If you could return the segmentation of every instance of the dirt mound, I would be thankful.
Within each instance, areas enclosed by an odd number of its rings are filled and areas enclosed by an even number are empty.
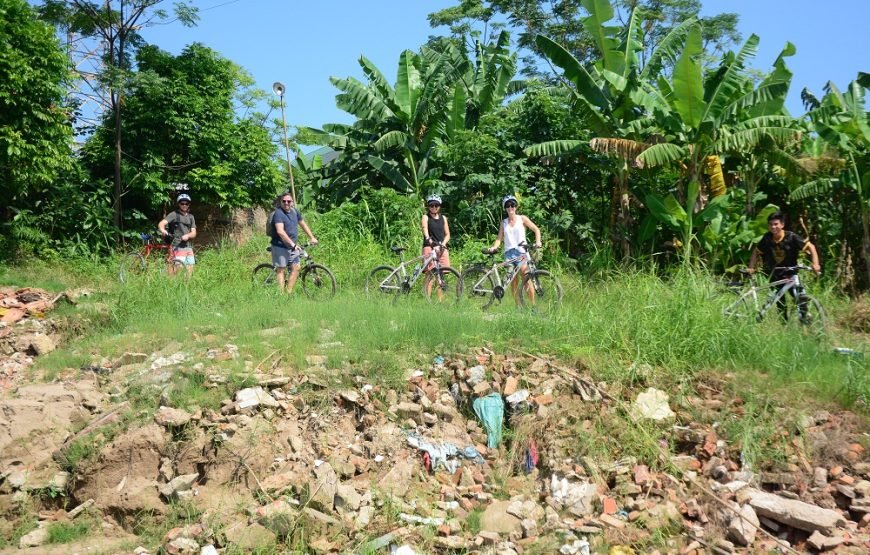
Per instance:
[[[180,506],[190,516],[165,533],[161,544],[167,553],[198,552],[202,548],[250,551],[280,547],[320,553],[404,549],[405,554],[477,550],[503,553],[542,552],[583,553],[622,546],[622,553],[668,551],[729,553],[795,549],[858,550],[870,547],[870,465],[858,429],[862,420],[847,413],[817,413],[783,422],[780,459],[749,465],[744,458],[745,438],[730,437],[721,422],[748,409],[726,389],[727,379],[700,379],[695,393],[672,396],[653,388],[630,390],[593,381],[584,368],[567,367],[530,355],[504,356],[484,350],[469,356],[437,358],[423,370],[410,370],[401,390],[390,389],[363,375],[344,375],[346,386],[328,388],[328,371],[316,364],[304,374],[254,375],[216,410],[163,406],[148,415],[154,421],[120,432],[72,478],[71,500],[88,504],[129,531],[138,530],[144,515],[168,521]],[[1,488],[14,493],[25,490],[18,477],[7,474]],[[43,397],[84,406],[84,397],[60,397],[60,387]],[[82,432],[94,433],[112,412],[104,414]],[[157,361],[138,356],[142,376]],[[216,373],[208,387],[219,387],[226,379]],[[184,372],[167,365],[160,373]]]

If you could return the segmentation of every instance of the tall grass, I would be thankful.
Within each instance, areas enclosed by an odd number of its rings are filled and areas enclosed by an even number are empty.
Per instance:
[[[256,263],[268,260],[265,238],[240,248],[226,246],[201,252],[192,280],[151,273],[122,286],[113,282],[111,272],[99,274],[97,286],[109,289],[111,316],[108,327],[88,339],[91,351],[160,350],[174,342],[205,350],[205,342],[196,339],[211,336],[228,343],[238,343],[249,360],[256,362],[276,351],[285,363],[304,370],[306,354],[326,354],[334,364],[364,361],[370,367],[390,368],[390,377],[441,352],[462,352],[485,344],[500,350],[511,348],[557,356],[569,363],[585,363],[604,380],[638,381],[637,367],[645,368],[643,379],[663,386],[679,384],[700,371],[711,369],[735,371],[743,381],[756,379],[850,402],[858,400],[857,392],[868,390],[862,361],[842,359],[831,353],[831,345],[777,324],[765,327],[723,319],[721,309],[729,294],[720,292],[712,278],[684,271],[664,279],[646,271],[611,272],[591,278],[572,273],[558,272],[566,292],[562,310],[546,318],[518,311],[510,297],[486,313],[464,303],[427,304],[419,287],[395,305],[382,298],[366,298],[362,288],[369,268],[395,258],[384,247],[365,241],[325,241],[312,252],[316,259],[331,267],[339,282],[339,295],[329,302],[307,301],[298,289],[292,297],[251,285],[250,271]],[[260,330],[284,327],[286,334],[264,339]],[[474,256],[457,256],[463,265]]]

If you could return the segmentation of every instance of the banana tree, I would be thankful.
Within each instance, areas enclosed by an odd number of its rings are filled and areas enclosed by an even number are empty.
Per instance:
[[[857,79],[851,82],[846,92],[841,92],[831,81],[825,86],[826,94],[820,102],[805,89],[802,96],[811,108],[807,115],[810,127],[819,137],[839,153],[840,158],[845,162],[837,177],[823,177],[812,180],[795,189],[789,197],[794,200],[800,200],[819,195],[828,194],[838,187],[853,191],[859,200],[858,207],[862,230],[862,254],[867,280],[870,284],[870,116],[865,107],[865,89],[870,87],[870,74],[860,72]]]
[[[343,79],[333,77],[329,79],[341,92],[336,97],[336,106],[358,118],[352,126],[332,125],[324,126],[324,130],[306,129],[302,132],[324,144],[343,150],[352,158],[345,167],[354,170],[349,173],[357,176],[360,172],[358,161],[363,160],[399,192],[419,195],[427,182],[438,178],[439,172],[430,164],[434,148],[444,137],[454,83],[467,71],[468,59],[423,48],[420,54],[407,50],[400,54],[395,86],[391,85],[377,67],[362,55],[358,61],[368,81],[364,83],[352,77]]]
[[[782,102],[788,90],[790,79],[775,72],[756,87],[747,69],[747,61],[756,55],[759,38],[755,35],[750,36],[738,52],[725,54],[718,68],[705,74],[701,59],[703,52],[701,29],[695,25],[689,32],[682,52],[674,67],[670,82],[659,76],[658,87],[664,102],[654,114],[662,141],[643,149],[636,158],[637,165],[644,167],[654,167],[675,164],[681,169],[681,177],[677,184],[677,190],[687,212],[694,211],[698,202],[707,160],[725,153],[750,153],[766,140],[781,145],[797,142],[801,135],[793,119],[782,113]],[[684,257],[691,259],[692,226],[683,226]]]
[[[637,54],[643,50],[640,20],[637,10],[632,10],[624,27],[609,25],[615,14],[609,0],[582,0],[583,6],[589,14],[581,23],[592,38],[601,59],[589,67],[584,66],[565,48],[547,37],[537,36],[536,44],[551,63],[563,70],[563,78],[572,91],[574,109],[596,136],[588,145],[595,151],[616,157],[617,161],[612,178],[610,229],[613,237],[619,236],[615,246],[626,257],[630,255],[630,247],[626,231],[631,225],[629,209],[629,174],[637,156],[650,145],[645,142],[654,124],[652,114],[666,102],[653,84],[665,64],[675,61],[683,42],[691,29],[697,26],[697,19],[691,18],[676,26],[661,42],[644,65]],[[579,153],[586,143],[580,140],[558,140],[533,145],[524,151],[531,156],[568,156]]]
[[[491,112],[500,107],[506,98],[524,87],[524,81],[515,81],[517,54],[510,51],[510,34],[506,31],[502,31],[496,40],[485,45],[476,39],[474,45],[474,58],[473,63],[468,64],[465,73],[459,77],[454,87],[449,116],[446,121],[447,127],[447,135],[452,138],[456,130],[477,128],[481,116]],[[447,43],[444,54],[454,58],[453,64],[458,66],[466,55],[454,47],[451,43]]]

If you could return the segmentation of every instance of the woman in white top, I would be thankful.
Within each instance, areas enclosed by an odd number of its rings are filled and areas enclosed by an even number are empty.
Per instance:
[[[520,270],[512,280],[511,285],[515,300],[519,306],[519,275],[528,273],[528,266],[525,258],[520,258],[527,250],[520,245],[526,245],[526,229],[530,229],[535,235],[534,245],[537,249],[541,247],[541,236],[540,229],[526,216],[517,214],[518,201],[514,195],[508,195],[501,200],[507,216],[501,223],[496,240],[488,250],[489,254],[495,252],[504,240],[504,255],[506,261],[517,259],[513,261],[514,266],[519,266]],[[534,299],[534,291],[528,291],[529,299]]]

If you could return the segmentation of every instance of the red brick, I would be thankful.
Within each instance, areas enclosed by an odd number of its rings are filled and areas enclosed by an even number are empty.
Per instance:
[[[604,497],[603,502],[603,513],[609,515],[615,514],[618,510],[616,502],[613,498],[609,497]]]

